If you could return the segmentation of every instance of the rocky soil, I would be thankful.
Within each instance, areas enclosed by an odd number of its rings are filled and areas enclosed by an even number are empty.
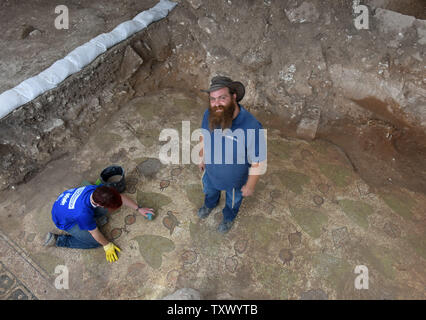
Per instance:
[[[369,29],[359,31],[353,23],[357,15],[353,9],[360,1],[334,1],[247,1],[239,0],[219,1],[181,0],[168,17],[120,44],[100,57],[81,73],[66,80],[62,86],[29,103],[0,122],[1,188],[5,189],[29,179],[49,161],[76,149],[100,122],[116,113],[117,99],[125,100],[164,88],[188,89],[200,96],[199,88],[207,87],[211,76],[220,73],[245,82],[247,94],[242,103],[259,117],[266,127],[281,129],[283,136],[295,136],[306,139],[320,138],[337,145],[348,158],[357,172],[373,187],[394,184],[416,191],[426,192],[426,150],[425,63],[425,21],[423,1],[403,2],[380,0],[366,2],[369,10]],[[108,31],[121,22],[152,6],[155,1],[121,2],[117,6],[106,1],[70,1],[71,27],[66,31],[53,28],[55,1],[44,0],[23,4],[12,1],[1,2],[1,15],[4,32],[0,40],[6,44],[0,51],[2,72],[0,88],[6,90],[42,70],[74,48],[100,33]]]
[[[178,5],[167,17],[113,47],[80,72],[66,79],[62,84],[0,120],[0,238],[0,274],[16,280],[0,296],[14,297],[14,287],[29,298],[92,299],[159,299],[183,288],[195,288],[204,299],[424,299],[426,246],[425,242],[426,156],[425,1],[365,0],[369,13],[369,29],[358,30],[355,26],[357,0],[312,1],[308,0],[178,0]],[[181,128],[182,120],[189,120],[194,130],[200,122],[207,98],[199,89],[208,87],[211,76],[223,73],[246,84],[246,95],[241,103],[258,117],[268,131],[268,171],[256,187],[256,195],[246,200],[231,232],[222,238],[215,230],[221,218],[220,205],[205,222],[195,217],[203,199],[198,168],[194,165],[159,165],[159,135],[162,128]],[[71,29],[59,31],[53,27],[55,0],[24,1],[6,0],[0,3],[0,89],[7,90],[47,67],[84,42],[153,6],[157,1],[68,1]],[[54,229],[50,214],[51,204],[62,190],[96,181],[101,170],[111,163],[119,163],[126,169],[127,193],[140,203],[157,208],[158,216],[152,221],[142,219],[127,207],[112,215],[101,231],[122,248],[119,263],[107,265],[103,249],[88,251],[41,247],[45,233]],[[66,264],[70,269],[70,291],[53,289],[55,266]],[[370,290],[354,290],[354,266],[368,265],[370,276]]]

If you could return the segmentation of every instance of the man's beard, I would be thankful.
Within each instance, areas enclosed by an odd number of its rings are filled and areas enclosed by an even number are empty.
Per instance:
[[[231,101],[228,105],[216,107],[209,106],[209,127],[211,131],[219,127],[223,130],[232,128],[231,127],[234,113],[236,107],[233,101]],[[216,112],[217,108],[222,108],[223,112],[218,113]]]

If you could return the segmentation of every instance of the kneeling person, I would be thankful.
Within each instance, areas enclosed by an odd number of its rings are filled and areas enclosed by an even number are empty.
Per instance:
[[[57,199],[52,208],[52,219],[58,229],[66,231],[69,235],[58,235],[49,232],[46,237],[44,245],[70,248],[87,249],[96,248],[102,246],[106,253],[106,257],[107,261],[112,262],[118,260],[116,251],[120,253],[120,249],[107,239],[100,231],[98,227],[104,225],[107,221],[106,213],[116,210],[124,205],[137,211],[146,217],[148,213],[153,214],[153,209],[143,208],[139,207],[131,198],[121,194],[113,188],[104,186],[89,185],[64,191]]]

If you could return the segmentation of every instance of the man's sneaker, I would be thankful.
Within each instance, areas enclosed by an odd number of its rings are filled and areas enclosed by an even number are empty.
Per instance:
[[[43,246],[48,247],[52,247],[56,245],[56,242],[58,235],[50,232],[49,231],[45,238],[45,240]]]
[[[222,233],[226,233],[230,230],[233,225],[233,221],[225,222],[223,219],[222,221],[219,225],[217,231],[218,229],[218,232]]]
[[[212,211],[215,208],[208,208],[204,205],[199,209],[197,214],[199,218],[203,219],[208,217],[208,216]]]

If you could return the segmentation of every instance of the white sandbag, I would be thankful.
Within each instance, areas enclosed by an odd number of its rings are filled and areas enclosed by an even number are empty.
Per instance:
[[[110,48],[119,42],[119,38],[117,35],[110,33],[103,33],[94,38],[90,40],[90,43],[92,43],[96,45],[105,49],[106,50]]]
[[[78,72],[78,68],[72,63],[68,60],[60,59],[39,74],[40,77],[53,85],[57,86],[58,85],[69,76],[77,72]]]
[[[1,94],[0,95],[0,118],[2,118],[11,112],[18,107],[30,101],[30,99],[28,99],[19,94],[16,90],[12,89],[6,91]]]
[[[126,39],[132,35],[140,31],[146,27],[146,25],[141,23],[137,21],[129,20],[117,26],[111,33],[113,33],[118,36],[116,37],[121,41]]]
[[[76,67],[80,70],[89,64],[94,60],[101,54],[105,52],[105,51],[102,47],[98,46],[90,42],[88,42],[78,47],[68,54],[64,59],[71,61]]]
[[[54,86],[54,85],[48,82],[42,78],[37,75],[38,76],[32,77],[22,82],[17,86],[13,89],[18,93],[27,99],[32,100],[39,96],[41,94],[55,87]]]
[[[38,75],[24,81],[13,89],[3,92],[0,96],[0,119],[18,107],[27,103],[47,91],[54,88],[71,75],[79,71],[94,60],[101,54],[113,46],[145,28],[150,24],[167,16],[168,12],[172,10],[178,3],[167,0],[161,0],[158,4],[152,8],[139,14],[132,20],[123,23],[116,27],[112,32],[101,34],[71,52],[64,58],[57,61]]]
[[[151,22],[154,22],[162,19],[167,16],[169,11],[173,9],[173,8],[178,4],[167,0],[161,0],[157,5],[152,8],[148,10],[148,13],[152,15],[152,19]]]
[[[156,6],[139,14],[135,17],[132,19],[134,20],[144,24],[148,25],[151,23],[161,19],[167,16],[168,12],[174,8],[174,7],[178,4],[171,1],[165,0],[161,0]]]
[[[157,8],[152,8],[148,10],[151,15],[152,13],[153,19],[152,17],[152,22],[155,22],[164,18],[167,14],[168,13],[164,14],[163,12],[164,11]]]
[[[160,1],[157,5],[150,9],[149,10],[157,11],[162,15],[162,19],[163,18],[168,15],[168,13],[178,4],[174,2],[167,0],[160,0]]]
[[[139,14],[133,18],[133,20],[138,22],[142,24],[146,24],[147,26],[151,23],[152,23],[154,18],[154,14],[149,12],[149,10],[148,10]]]

